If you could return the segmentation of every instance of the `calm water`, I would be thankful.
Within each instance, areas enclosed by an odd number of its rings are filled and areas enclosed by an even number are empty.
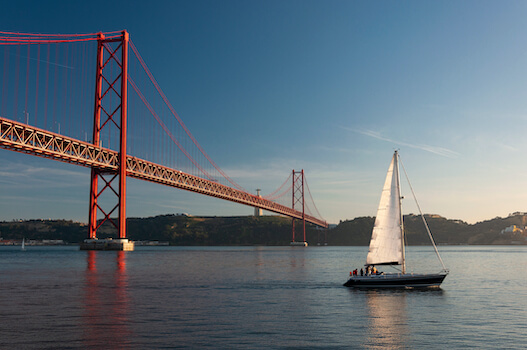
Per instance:
[[[325,349],[468,349],[525,348],[527,341],[527,247],[456,247],[440,247],[444,261],[451,271],[439,291],[364,291],[341,287],[351,269],[360,267],[367,253],[367,247],[209,247],[205,248],[175,247],[139,247],[133,252],[80,252],[77,247],[28,247],[24,253],[17,247],[0,247],[0,349]],[[440,271],[436,261],[427,258],[430,248],[409,247],[410,264],[428,269],[428,265],[434,263],[430,272]]]

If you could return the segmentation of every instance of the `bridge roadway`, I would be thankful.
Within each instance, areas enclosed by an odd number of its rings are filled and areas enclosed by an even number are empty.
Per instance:
[[[97,146],[58,134],[0,117],[0,148],[6,149],[78,165],[91,168],[96,168],[109,173],[116,173],[118,169],[119,152]],[[157,164],[131,156],[127,156],[127,176],[182,189],[250,206],[256,207],[293,218],[302,219],[302,212],[293,209],[288,207],[224,185]],[[305,221],[321,227],[328,227],[326,222],[310,215],[305,215]]]

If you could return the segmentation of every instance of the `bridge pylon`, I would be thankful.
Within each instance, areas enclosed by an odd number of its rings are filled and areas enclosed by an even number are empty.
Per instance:
[[[81,245],[81,249],[110,250],[133,250],[133,243],[126,240],[126,205],[127,147],[127,106],[128,52],[129,36],[127,31],[123,31],[120,37],[106,39],[103,33],[98,33],[98,41],[96,75],[93,135],[93,146],[110,148],[112,144],[112,138],[118,135],[118,141],[113,141],[119,145],[119,158],[117,170],[113,171],[98,169],[92,166],[91,175],[89,219],[89,238]],[[118,230],[119,239],[98,240],[97,233],[104,223],[109,223]],[[99,221],[98,214],[103,214]],[[117,216],[117,221],[110,216]],[[107,144],[103,145],[103,138]]]
[[[302,214],[302,221],[303,241],[296,241],[295,220],[294,216],[292,219],[292,237],[291,246],[307,246],[305,224],[305,208],[304,191],[305,187],[304,170],[296,171],[293,168],[292,175],[292,209],[295,210],[295,204],[299,210],[301,206]]]

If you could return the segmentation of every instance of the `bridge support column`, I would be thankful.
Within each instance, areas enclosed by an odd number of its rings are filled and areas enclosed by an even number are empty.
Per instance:
[[[295,204],[301,205],[302,209],[302,219],[303,241],[296,241],[295,238],[296,237],[295,233],[295,218],[292,218],[292,237],[291,246],[309,246],[306,240],[305,217],[304,182],[304,170],[302,169],[301,171],[297,171],[293,170],[292,177],[293,184],[292,185],[292,209],[295,209]]]
[[[254,215],[255,217],[259,217],[263,215],[263,210],[261,208],[257,207],[255,207],[254,211]],[[258,198],[262,198],[261,194],[260,193],[261,189],[256,189]]]
[[[91,175],[89,219],[89,239],[82,245],[80,249],[96,249],[133,250],[133,242],[129,242],[126,238],[126,204],[127,116],[128,45],[130,35],[124,30],[119,38],[106,39],[103,34],[99,34],[97,56],[95,101],[94,114],[93,141],[94,146],[110,148],[112,135],[119,134],[119,163],[118,170],[114,172],[105,172],[92,168]],[[98,241],[97,233],[103,224],[110,225],[117,229],[119,240]],[[107,140],[108,145],[102,145],[102,139]],[[98,214],[102,214],[102,218],[98,221]],[[116,204],[107,206],[113,200]],[[117,215],[117,220],[111,217]]]

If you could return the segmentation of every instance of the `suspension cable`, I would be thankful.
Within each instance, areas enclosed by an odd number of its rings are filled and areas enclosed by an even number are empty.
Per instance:
[[[241,191],[248,192],[236,183],[221,170],[216,164],[208,155],[190,132],[179,116],[176,112],[159,86],[157,82],[148,68],[145,63],[132,41],[130,39],[130,46],[139,61],[160,95],[164,101],[166,105],[170,110],[172,114],[178,121],[189,137],[203,155],[218,172],[230,183],[235,187]]]
[[[292,175],[292,173],[290,173],[288,177],[280,187],[270,194],[262,197],[266,199],[272,200],[280,197],[284,195],[282,194],[281,194],[278,196],[274,197],[277,193],[281,191],[284,186],[288,183]]]
[[[318,210],[318,209],[312,197],[307,181],[306,177],[304,175],[304,179],[308,192],[309,196],[311,200],[311,203],[313,203],[313,205],[318,216],[318,218],[324,219]]]

